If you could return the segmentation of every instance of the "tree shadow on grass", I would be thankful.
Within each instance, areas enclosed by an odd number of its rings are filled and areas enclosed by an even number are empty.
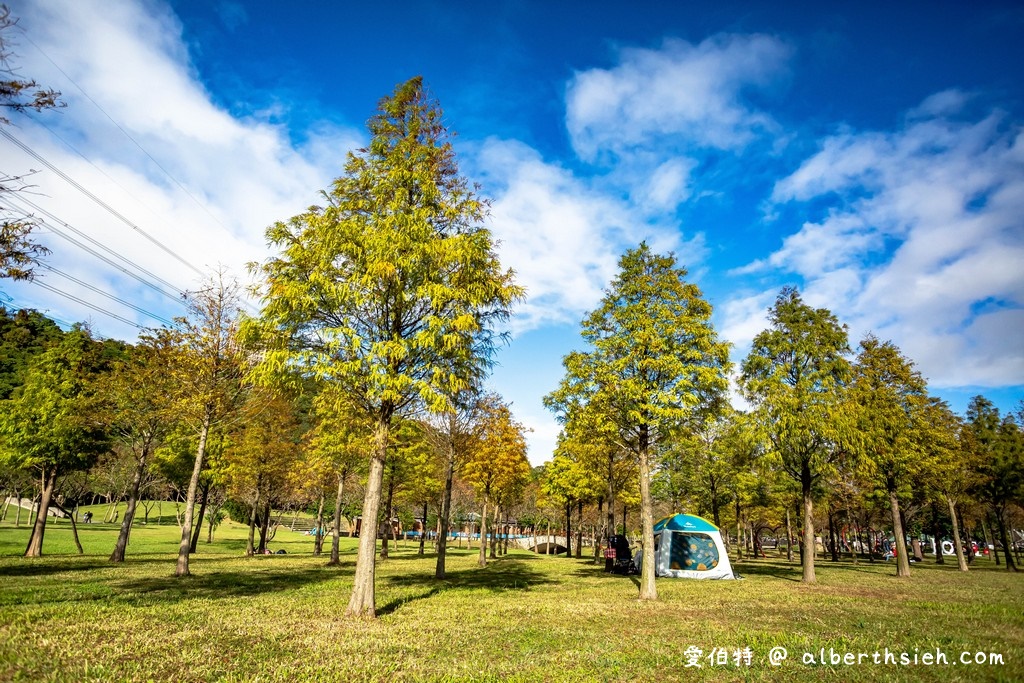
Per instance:
[[[165,601],[170,602],[191,599],[221,599],[253,596],[302,588],[339,578],[337,569],[355,565],[350,562],[343,562],[335,566],[300,569],[293,566],[274,569],[210,572],[199,571],[186,577],[166,576],[127,580],[110,584],[116,592],[114,598],[132,601],[157,602]]]
[[[790,581],[800,582],[802,576],[800,564],[792,567],[781,566],[772,564],[757,564],[745,563],[741,564],[737,561],[733,561],[732,566],[735,574],[738,574],[742,578],[750,576],[769,576]]]
[[[160,563],[172,565],[175,560],[165,555],[157,557],[139,558],[128,558],[124,564],[111,562],[104,557],[90,556],[86,559],[82,556],[45,556],[41,558],[16,558],[14,563],[5,562],[0,568],[0,579],[7,577],[17,577],[46,576],[63,573],[109,569],[125,566]]]
[[[398,588],[427,588],[424,592],[411,595],[406,594],[391,600],[376,611],[378,616],[390,614],[402,606],[408,603],[429,598],[442,592],[453,590],[489,590],[495,592],[524,592],[538,586],[557,583],[546,575],[523,562],[525,557],[506,557],[495,560],[490,560],[488,566],[447,572],[445,579],[437,579],[431,574],[426,573],[413,575],[393,576],[385,579],[387,585]]]

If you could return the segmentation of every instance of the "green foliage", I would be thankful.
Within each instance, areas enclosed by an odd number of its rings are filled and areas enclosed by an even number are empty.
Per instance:
[[[230,497],[253,504],[258,500],[261,505],[282,503],[290,498],[289,484],[295,483],[291,475],[298,466],[300,459],[301,426],[294,397],[270,392],[250,394],[223,454],[218,463],[221,476]]]
[[[175,424],[177,414],[175,400],[176,385],[173,376],[168,369],[174,365],[176,349],[169,345],[166,337],[144,335],[136,346],[127,349],[123,359],[117,363],[100,388],[100,395],[106,407],[104,419],[115,439],[138,459],[147,458],[155,447],[159,447]]]
[[[781,292],[769,314],[770,328],[756,335],[750,352],[742,365],[740,383],[745,398],[756,406],[755,417],[762,433],[772,445],[771,455],[792,478],[808,485],[830,471],[835,460],[848,452],[843,446],[851,441],[853,430],[844,390],[851,378],[851,366],[846,356],[850,352],[846,330],[827,309],[815,309],[805,304],[796,289],[786,288]]]
[[[678,266],[673,255],[657,255],[645,243],[625,253],[619,261],[619,271],[598,308],[584,319],[582,335],[593,350],[571,353],[562,361],[567,371],[558,388],[543,400],[566,423],[576,421],[576,430],[601,434],[600,441],[614,443],[631,453],[638,469],[644,546],[644,559],[640,593],[642,599],[656,599],[653,565],[653,504],[650,487],[660,443],[718,408],[728,387],[729,344],[719,341],[710,320],[712,310],[696,285],[685,281],[687,270]]]
[[[719,341],[710,321],[712,310],[695,284],[685,282],[686,270],[676,265],[675,257],[654,254],[645,243],[620,258],[620,270],[599,307],[584,320],[582,336],[594,350],[569,354],[563,361],[567,372],[558,389],[544,399],[547,406],[565,419],[571,419],[582,404],[594,404],[591,419],[613,424],[618,442],[638,453],[642,441],[652,443],[718,403],[727,388],[728,344]]]
[[[248,525],[249,521],[249,517],[251,510],[251,503],[237,500],[233,498],[228,498],[223,505],[223,509],[234,523]]]
[[[177,415],[198,434],[208,429],[219,420],[229,419],[245,401],[248,385],[244,380],[249,366],[250,352],[240,344],[239,329],[241,314],[240,287],[235,280],[226,280],[223,273],[217,273],[206,281],[201,288],[186,295],[189,317],[177,319],[175,328],[163,328],[157,331],[155,343],[174,349],[169,359],[168,370],[177,389],[175,394]]]
[[[987,399],[977,395],[970,402],[967,414],[967,424],[973,438],[973,447],[976,451],[976,466],[979,477],[977,491],[980,497],[1000,511],[1008,503],[1021,501],[1024,495],[1024,436],[1012,413],[1000,418],[999,410]]]
[[[957,501],[975,486],[973,475],[974,469],[971,462],[971,452],[964,442],[964,426],[961,418],[954,413],[944,401],[930,396],[922,411],[921,417],[917,424],[917,438],[925,455],[922,467],[921,487],[930,493],[937,493]]]
[[[395,491],[399,501],[407,501],[418,509],[425,502],[433,503],[439,500],[445,481],[444,462],[427,438],[428,427],[421,422],[413,420],[402,420],[394,436],[394,447],[389,453],[386,476],[395,476],[399,481]]]
[[[581,501],[589,503],[602,497],[606,489],[606,483],[597,466],[601,464],[593,457],[591,446],[588,442],[575,439],[571,433],[564,431],[559,436],[558,443],[553,459],[545,465],[541,488],[544,494],[563,503]]]
[[[53,321],[37,311],[31,310],[19,310],[12,313],[0,305],[0,400],[9,399],[15,388],[23,384],[31,360],[45,350],[58,342],[64,333]]]
[[[260,382],[298,382],[307,375],[338,385],[373,421],[375,447],[369,462],[363,519],[377,519],[392,418],[421,405],[433,413],[453,409],[451,397],[477,387],[491,362],[499,334],[493,327],[507,318],[510,306],[524,294],[513,282],[513,273],[502,269],[489,231],[483,225],[487,208],[459,173],[440,109],[417,77],[397,87],[393,95],[383,99],[369,123],[370,146],[349,154],[344,172],[325,196],[327,207],[316,207],[267,229],[267,239],[281,254],[254,268],[264,277],[262,316],[246,323],[245,337],[262,349],[262,361],[254,374]],[[358,576],[348,613],[373,616],[374,553],[368,540],[360,546]]]
[[[858,442],[869,466],[874,472],[878,481],[887,491],[894,492],[923,466],[922,435],[917,429],[924,427],[927,396],[925,381],[913,367],[913,363],[901,354],[898,348],[890,342],[882,342],[870,335],[861,342],[861,350],[854,366],[851,387],[851,397],[859,408],[857,414]]]
[[[104,372],[110,371],[110,349],[115,349],[117,345],[94,342],[85,330],[77,329],[66,334],[57,345],[39,355],[32,363],[24,383],[4,405],[0,419],[1,456],[13,467],[40,472],[67,472],[87,469],[109,445],[109,434],[101,419],[101,406],[97,394],[97,388]]]

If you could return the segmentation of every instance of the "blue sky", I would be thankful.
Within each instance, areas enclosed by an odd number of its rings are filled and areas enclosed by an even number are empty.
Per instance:
[[[305,3],[9,0],[25,34],[13,36],[21,72],[65,92],[66,110],[16,118],[10,132],[37,157],[0,138],[4,173],[36,169],[30,201],[53,215],[42,235],[54,252],[42,281],[145,327],[181,311],[174,302],[55,235],[61,220],[178,288],[196,287],[198,273],[221,264],[246,280],[245,262],[265,258],[264,227],[302,211],[339,172],[346,152],[365,140],[364,124],[380,98],[410,76],[422,74],[455,132],[460,165],[492,200],[491,222],[505,260],[530,293],[513,321],[514,341],[500,353],[491,385],[513,403],[517,417],[531,428],[531,461],[548,459],[558,430],[540,402],[561,377],[560,357],[579,345],[578,322],[596,305],[621,253],[642,240],[676,255],[715,307],[715,324],[741,361],[781,286],[797,285],[811,304],[830,308],[849,328],[853,346],[869,331],[898,344],[930,381],[932,391],[961,412],[970,396],[982,392],[1007,411],[1024,397],[1024,51],[1024,9],[1017,3],[863,3],[661,2],[527,2]],[[131,338],[137,329],[39,286],[2,283],[13,304],[38,307],[63,320],[90,319],[101,334]],[[58,176],[54,167],[117,211],[117,217]],[[137,305],[145,314],[95,293],[80,281]],[[171,258],[143,231],[195,268]]]

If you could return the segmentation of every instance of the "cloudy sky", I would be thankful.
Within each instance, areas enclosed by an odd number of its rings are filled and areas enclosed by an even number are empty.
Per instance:
[[[87,320],[104,336],[128,338],[182,312],[174,295],[221,265],[248,281],[244,263],[267,257],[264,228],[304,210],[339,172],[347,151],[366,141],[365,122],[395,85],[419,73],[443,106],[463,171],[492,199],[491,226],[529,295],[512,322],[514,337],[491,381],[532,431],[530,460],[548,460],[558,429],[540,401],[560,380],[562,355],[580,346],[578,321],[598,302],[622,252],[644,240],[660,251],[673,251],[715,308],[715,324],[741,361],[781,287],[797,285],[811,304],[830,308],[849,328],[853,345],[868,332],[897,343],[930,381],[931,389],[962,412],[970,396],[984,392],[1006,411],[1024,395],[1024,10],[1018,3],[833,3],[691,2],[445,2],[373,3],[114,0],[6,0],[20,24],[7,34],[20,74],[62,91],[66,109],[12,117],[0,140],[0,173],[27,177],[31,187],[7,203],[46,220],[41,237],[53,252],[38,284],[0,283],[6,305],[37,308],[64,322]]]

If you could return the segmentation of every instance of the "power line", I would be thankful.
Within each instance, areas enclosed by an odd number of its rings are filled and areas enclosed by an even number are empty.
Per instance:
[[[145,327],[119,315],[82,299],[64,291],[49,285],[37,279],[33,279],[31,282],[36,285],[103,314],[141,330],[147,329]]]
[[[212,219],[226,231],[230,233],[226,226],[212,213],[206,205],[201,202],[172,174],[155,158],[123,127],[112,117],[72,78],[37,44],[26,35],[24,37],[91,103],[125,136],[141,151],[180,189],[202,210]]]
[[[33,310],[39,312],[49,319],[56,323],[69,329],[75,325],[49,314],[48,309],[44,311],[39,311],[38,306],[26,305],[15,300],[4,292],[0,292],[0,297],[7,303],[0,303],[0,306],[12,310],[5,304],[14,304],[18,309],[25,310]],[[102,338],[98,335],[95,336]]]
[[[0,127],[0,135],[1,135],[48,168],[89,198],[95,203],[144,237],[163,251],[199,275],[204,276],[204,272],[179,255],[119,212],[47,160],[40,154]]]
[[[183,305],[183,300],[179,294],[173,294],[133,272],[67,234],[61,229],[51,223],[41,219],[37,219],[42,226],[76,246],[106,263],[117,270],[134,279],[140,283],[175,302]],[[35,208],[56,222],[87,240],[132,267],[175,289],[174,285],[166,281],[98,242],[74,227],[54,216],[49,212],[22,197],[17,197],[15,204],[23,202]],[[26,214],[30,213],[21,208]]]
[[[54,267],[45,264],[41,264],[43,268],[63,277],[104,297],[121,304],[153,319],[170,326],[174,325],[171,321],[116,296],[108,293],[90,284],[60,270]]]

